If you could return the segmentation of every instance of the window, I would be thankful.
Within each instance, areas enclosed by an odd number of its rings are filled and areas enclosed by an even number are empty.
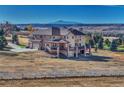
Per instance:
[[[64,39],[66,39],[66,36],[64,36]]]
[[[55,39],[55,36],[53,36],[53,39]]]
[[[42,38],[42,35],[40,35],[40,38]]]
[[[77,46],[77,43],[75,43],[75,46]]]
[[[74,36],[72,36],[72,39],[74,39]]]
[[[81,43],[79,43],[80,48],[81,47]]]
[[[49,46],[49,44],[46,45]]]

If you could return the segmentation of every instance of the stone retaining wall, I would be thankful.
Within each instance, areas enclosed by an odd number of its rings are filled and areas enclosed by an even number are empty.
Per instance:
[[[43,78],[53,78],[68,77],[87,77],[85,76],[90,77],[88,76],[92,77],[105,76],[124,76],[124,71],[101,71],[93,70],[95,71],[88,70],[90,71],[82,71],[78,72],[74,71],[57,71],[43,72],[13,72],[15,73],[9,72],[0,72],[0,79],[28,79]]]

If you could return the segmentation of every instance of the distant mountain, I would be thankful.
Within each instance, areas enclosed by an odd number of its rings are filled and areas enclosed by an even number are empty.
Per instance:
[[[42,24],[44,23],[41,24],[39,23],[40,24],[36,23],[29,23],[34,27],[49,27],[54,26],[58,27],[65,26],[77,25],[81,25],[82,23],[75,22],[71,21],[67,21],[59,20],[58,21],[47,23]],[[25,26],[30,25],[28,24],[15,24],[22,27]]]
[[[24,27],[30,24],[34,27],[50,27],[54,26],[58,27],[71,26],[90,26],[94,27],[101,26],[114,26],[119,28],[120,27],[124,27],[124,24],[110,24],[112,23],[108,24],[88,24],[71,21],[59,20],[58,21],[46,23],[36,23],[22,24],[14,24],[21,27]],[[105,30],[106,30],[106,29],[105,28]]]
[[[78,22],[68,21],[59,20],[51,23],[47,23],[50,24],[56,24],[60,25],[59,24],[65,25],[69,25],[73,24],[71,25],[76,24],[83,24]]]

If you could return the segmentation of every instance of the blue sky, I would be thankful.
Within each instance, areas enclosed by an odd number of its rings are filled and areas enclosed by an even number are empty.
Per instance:
[[[89,23],[93,24],[98,23],[124,23],[124,6],[85,6],[69,6],[71,5],[65,6],[55,6],[57,5],[49,6],[42,6],[44,5],[39,6],[35,5],[36,6],[30,5],[31,6],[25,5],[27,6],[21,5],[22,6],[15,5],[17,6],[11,5],[1,5],[0,8],[0,22],[4,21],[5,20],[10,21],[12,23],[46,23],[53,22],[58,20],[73,21],[84,23]]]

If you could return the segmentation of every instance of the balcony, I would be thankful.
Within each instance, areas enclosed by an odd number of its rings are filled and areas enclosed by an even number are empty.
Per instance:
[[[57,50],[57,46],[53,46],[52,45],[51,50]],[[62,50],[66,50],[68,49],[60,46],[59,49]]]

